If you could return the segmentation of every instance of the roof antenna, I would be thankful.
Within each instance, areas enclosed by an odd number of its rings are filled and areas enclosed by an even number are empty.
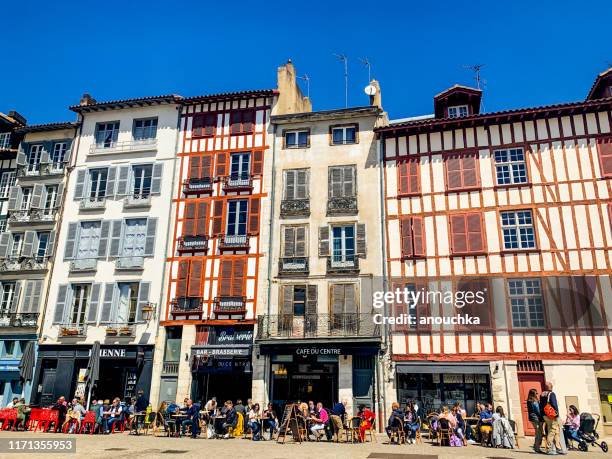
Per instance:
[[[371,69],[372,65],[370,61],[369,61],[367,57],[363,58],[358,59],[368,68],[368,82],[369,84],[372,80],[371,79]]]
[[[338,59],[343,62],[344,66],[345,91],[345,108],[348,108],[348,59],[347,55],[334,53],[333,55]]]
[[[298,76],[297,78],[305,81],[307,86],[307,97],[310,98],[310,78],[308,74],[304,74],[304,76]]]
[[[471,70],[474,72],[474,80],[476,81],[476,85],[477,89],[482,91],[487,81],[481,78],[481,70],[484,66],[484,64],[476,64],[474,65],[464,65],[463,68]],[[485,111],[484,104],[484,93],[481,98],[480,109],[481,113]]]

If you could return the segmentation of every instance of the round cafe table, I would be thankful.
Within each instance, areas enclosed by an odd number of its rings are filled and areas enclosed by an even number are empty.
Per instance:
[[[177,414],[173,414],[171,416],[176,419],[175,420],[175,434],[176,438],[181,436],[182,422],[184,420],[188,418],[189,417],[185,414],[181,413]]]
[[[133,419],[131,425],[131,429],[130,434],[135,435],[139,435],[141,434],[141,430],[144,425],[144,422],[146,418],[146,412],[138,412],[133,414]]]

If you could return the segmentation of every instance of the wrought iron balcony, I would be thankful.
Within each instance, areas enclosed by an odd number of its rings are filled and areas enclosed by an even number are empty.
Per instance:
[[[82,337],[86,336],[87,326],[86,324],[62,323],[59,327],[59,337]]]
[[[246,297],[240,296],[221,296],[215,298],[214,302],[213,313],[218,316],[221,315],[225,316],[226,315],[234,316],[235,315],[244,315],[246,312]]]
[[[352,255],[354,256],[347,256],[343,259],[339,259],[333,256],[327,258],[327,274],[345,274],[358,273],[360,268],[359,267],[359,257]]]
[[[123,257],[117,257],[115,260],[115,270],[140,270],[144,269],[144,257],[140,256],[125,256]]]
[[[97,267],[97,263],[98,259],[96,258],[88,258],[84,259],[76,259],[70,262],[69,270],[71,273],[80,272],[85,272],[96,271]]]
[[[187,195],[192,194],[208,193],[212,192],[213,186],[213,180],[209,176],[204,178],[190,178],[183,181],[183,193]]]
[[[98,155],[101,154],[116,154],[137,152],[150,151],[157,151],[157,139],[153,138],[154,139],[134,140],[119,142],[108,142],[91,144],[89,153]]]
[[[170,311],[173,316],[187,316],[196,315],[201,316],[203,312],[203,300],[199,297],[179,297],[172,300],[170,304]]]
[[[250,174],[233,174],[223,178],[223,191],[226,192],[251,191],[253,188],[253,180]]]
[[[42,177],[52,175],[63,175],[65,170],[66,162],[41,162],[30,170],[29,165],[17,165],[17,177],[24,179],[24,178],[35,177]],[[70,151],[66,152],[66,157],[70,156]]]
[[[208,236],[203,235],[201,236],[183,236],[178,239],[177,244],[177,248],[178,252],[191,252],[202,251],[206,252],[208,249]]]
[[[100,210],[105,208],[106,197],[88,197],[81,200],[80,205],[80,210]]]
[[[0,260],[0,272],[36,271],[42,271],[47,269],[49,257],[34,257],[10,257]]]
[[[131,337],[135,336],[135,331],[136,323],[110,323],[106,325],[106,336],[117,337]]]
[[[40,209],[32,208],[27,210],[12,211],[9,215],[9,222],[14,225],[29,224],[54,223],[58,208],[48,209]]]
[[[151,206],[151,195],[147,193],[141,194],[136,194],[128,196],[124,199],[124,208],[146,208]]]
[[[249,242],[249,235],[221,235],[219,239],[219,250],[230,250],[247,249],[250,247]]]
[[[338,215],[356,215],[358,212],[357,197],[339,197],[337,198],[328,198],[327,205],[327,216]]]
[[[0,315],[0,328],[10,327],[23,328],[36,328],[39,314],[37,313],[20,313],[2,312]]]
[[[279,275],[284,275],[309,274],[309,261],[308,257],[284,257],[279,260]]]
[[[315,314],[258,316],[258,330],[257,339],[325,338],[380,337],[381,333],[381,326],[374,323],[373,314],[369,313],[342,313],[338,314]]]
[[[310,199],[289,199],[287,200],[281,200],[281,206],[280,213],[281,217],[308,217],[310,214]]]

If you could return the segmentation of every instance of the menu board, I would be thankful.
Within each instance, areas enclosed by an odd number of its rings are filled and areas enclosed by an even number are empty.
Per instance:
[[[135,389],[137,381],[137,375],[135,370],[126,370],[124,398],[128,397],[133,398],[135,395]]]

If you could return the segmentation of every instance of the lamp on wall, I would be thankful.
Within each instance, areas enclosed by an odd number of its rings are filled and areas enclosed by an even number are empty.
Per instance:
[[[154,316],[156,305],[155,303],[151,303],[149,302],[144,305],[141,310],[141,314],[142,318],[145,322],[149,322]]]

